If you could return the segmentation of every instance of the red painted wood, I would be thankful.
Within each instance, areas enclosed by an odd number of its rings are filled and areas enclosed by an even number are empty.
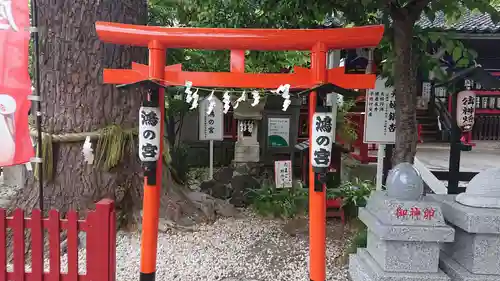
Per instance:
[[[50,281],[60,281],[60,273],[61,269],[60,264],[60,230],[61,232],[60,225],[60,218],[58,210],[49,210],[49,248],[50,248],[49,252],[50,272]]]
[[[245,51],[243,50],[231,50],[230,53],[230,71],[233,72],[238,72],[242,73],[245,72]]]
[[[32,276],[33,280],[39,281],[43,280],[44,263],[43,250],[43,230],[42,215],[40,209],[34,209],[31,216],[30,220],[31,224],[29,227],[31,228],[31,238],[32,258],[31,262],[32,272]],[[25,225],[27,220],[25,218]]]
[[[116,279],[116,212],[112,209],[110,214],[109,241],[110,245],[109,246],[109,264],[110,270],[109,281],[115,281]]]
[[[95,241],[99,238],[95,236],[96,230],[95,222],[96,212],[91,210],[87,215],[86,221],[88,230],[86,237],[87,241],[86,246],[86,267],[87,277],[90,280],[97,280],[96,270],[99,270],[95,266],[97,261],[93,258],[96,254],[95,245]]]
[[[322,29],[258,29],[244,28],[240,29],[234,28],[169,28],[153,26],[146,26],[107,22],[95,22],[96,30],[100,40],[108,43],[148,47],[152,41],[166,48],[172,48],[226,50],[263,50],[272,51],[298,50],[310,51],[318,42],[322,42],[326,49],[342,49],[373,48],[377,46],[382,38],[384,31],[384,25],[378,25],[344,28]]]
[[[7,251],[6,242],[6,234],[7,228],[6,217],[6,213],[4,209],[0,209],[0,281],[7,281],[7,270],[6,266],[7,262],[6,255]]]
[[[78,214],[73,211],[68,212],[67,219],[60,219],[58,210],[50,210],[48,218],[43,219],[40,210],[33,210],[31,218],[24,218],[24,212],[20,209],[15,210],[12,217],[6,217],[5,209],[0,209],[0,281],[14,280],[29,281],[115,281],[116,255],[115,247],[116,243],[116,221],[113,202],[109,200],[102,200],[96,204],[98,210],[89,212],[87,220],[78,220]],[[77,242],[78,232],[83,230],[87,230],[87,263],[96,265],[104,263],[101,267],[87,267],[87,274],[78,275],[78,247]],[[60,232],[63,228],[68,230],[68,273],[60,273]],[[7,262],[6,257],[7,250],[6,239],[7,228],[12,228],[14,235],[14,272],[7,272],[6,266]],[[31,229],[31,241],[32,253],[31,272],[25,272],[24,245],[24,230],[27,228]],[[43,272],[43,252],[42,227],[48,230],[50,272]]]
[[[67,214],[68,225],[67,234],[67,246],[68,268],[68,275],[72,280],[77,280],[78,276],[78,214],[74,211],[69,211]]]
[[[475,109],[475,113],[476,115],[481,114],[496,115],[500,115],[500,110],[498,109]]]
[[[109,254],[111,249],[109,248],[111,247],[109,239],[99,239],[91,243],[95,243],[94,254],[92,257],[96,262],[95,267],[100,279],[103,277],[105,278],[101,280],[108,279],[111,273],[110,266],[109,261],[110,263]],[[99,234],[94,236],[105,237],[109,237],[111,235],[110,230],[110,218],[113,207],[112,201],[106,203],[106,200],[102,200],[100,203],[96,204],[96,213],[95,222],[98,227],[95,231],[99,230]]]
[[[500,91],[495,91],[479,90],[473,90],[473,91],[476,95],[483,96],[481,95],[494,96],[498,96],[500,95]]]
[[[336,198],[332,199],[327,199],[326,202],[327,213],[327,217],[332,218],[337,218],[337,217],[341,219],[342,224],[345,224],[345,212],[343,208],[342,207],[342,199],[340,198]],[[331,210],[334,209],[336,210]]]
[[[14,262],[13,260],[15,279],[17,281],[24,281],[25,261],[24,223],[24,210],[18,208],[18,209],[14,210],[13,218],[12,219],[15,226],[13,233]]]
[[[63,281],[93,281],[86,276],[84,275],[80,275],[78,279],[78,280],[73,279],[69,277],[67,273],[61,273],[60,276],[60,280]],[[28,272],[24,274],[25,278],[25,281],[33,281],[37,280],[31,272]],[[44,276],[44,280],[47,281],[52,281],[51,276],[53,275],[50,273],[45,271]],[[7,275],[8,280],[16,280],[13,272],[8,272]],[[101,280],[96,280],[99,281]],[[108,280],[103,280],[106,281]]]

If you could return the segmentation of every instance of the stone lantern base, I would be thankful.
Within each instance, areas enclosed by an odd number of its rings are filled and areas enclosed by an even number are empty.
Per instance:
[[[500,280],[500,209],[491,208],[473,207],[464,205],[456,201],[456,195],[428,195],[434,200],[441,203],[444,216],[447,222],[454,226],[456,231],[455,242],[449,244],[443,245],[440,257],[440,268],[450,276],[452,281],[496,281]]]
[[[438,203],[433,202],[392,199],[385,191],[378,191],[371,194],[365,208],[359,208],[359,218],[368,228],[367,249],[358,249],[357,254],[351,255],[349,261],[349,274],[352,281],[449,281],[450,279],[445,273],[438,268],[439,260],[440,244],[444,242],[451,242],[454,238],[454,229],[446,225]]]

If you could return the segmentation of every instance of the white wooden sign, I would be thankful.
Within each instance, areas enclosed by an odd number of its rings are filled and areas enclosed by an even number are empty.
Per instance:
[[[275,161],[275,180],[276,188],[291,188],[292,186],[292,164],[290,160],[287,160],[283,161]]]
[[[364,143],[391,144],[395,143],[395,132],[396,128],[395,113],[395,96],[393,88],[385,86],[386,79],[377,78],[375,89],[367,90],[365,105],[364,139]]]
[[[310,162],[314,168],[325,168],[329,167],[331,159],[331,154],[332,146],[334,142],[334,124],[335,120],[332,112],[317,112],[313,115],[312,132],[311,137],[313,141],[310,150]]]
[[[210,102],[208,99],[203,99],[200,104],[199,109],[199,140],[214,140],[223,141],[223,104],[216,96],[212,96],[212,101],[215,102],[215,106],[211,113],[207,115],[207,112]]]
[[[160,136],[161,120],[161,113],[159,107],[141,107],[139,111],[139,157],[141,161],[146,162],[150,162],[159,160],[160,150],[160,142],[162,137]]]
[[[472,130],[474,124],[475,112],[475,102],[476,96],[474,92],[470,91],[462,91],[457,94],[457,125],[465,132]]]

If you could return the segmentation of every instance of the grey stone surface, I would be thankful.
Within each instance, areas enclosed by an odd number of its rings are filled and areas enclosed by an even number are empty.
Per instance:
[[[440,256],[440,267],[451,279],[451,281],[496,281],[500,280],[500,276],[496,275],[473,274],[459,264],[445,253],[441,251]]]
[[[449,242],[453,241],[454,235],[454,229],[446,225],[441,211],[439,206],[436,202],[418,201],[408,201],[389,198],[384,191],[377,191],[372,193],[365,208],[359,208],[359,219],[376,235],[382,240],[403,241],[434,242]],[[398,214],[398,207],[402,210],[406,210],[406,215],[402,216]],[[424,210],[433,210],[433,217],[429,213],[427,219]],[[415,212],[412,213],[412,208],[417,208]]]
[[[234,177],[231,181],[232,192],[230,201],[228,202],[232,204],[236,207],[246,207],[250,203],[248,197],[250,190],[257,189],[260,185],[257,179],[249,175],[240,175]]]
[[[441,209],[446,221],[470,233],[495,234],[500,234],[500,210],[489,208],[478,208],[466,206],[455,201],[455,195],[428,195],[425,200],[433,200],[442,204]]]
[[[405,241],[417,241],[452,242],[454,238],[454,229],[449,227],[431,227],[401,226],[383,225],[371,214],[363,208],[359,208],[359,217],[361,221],[366,224],[368,228],[376,234],[382,239],[386,240]]]
[[[443,251],[468,270],[473,273],[480,274],[495,274],[500,275],[500,236],[491,234],[470,234],[458,228],[457,227],[455,237],[455,242],[447,244],[443,246]]]
[[[230,198],[232,191],[229,184],[225,184],[218,182],[215,180],[206,180],[208,181],[203,181],[200,185],[200,190],[205,193],[209,194],[215,198],[223,199],[227,199]]]
[[[427,281],[450,281],[450,278],[441,270],[435,273],[412,273],[390,272],[384,271],[370,255],[366,249],[359,249],[356,255],[350,255],[349,260],[349,274],[351,279],[355,281]]]
[[[220,183],[225,184],[231,183],[230,182],[233,176],[234,169],[230,167],[223,167],[215,172],[213,177],[215,181],[216,181]]]
[[[446,224],[440,208],[440,204],[436,202],[419,200],[415,201],[397,199],[389,197],[385,191],[378,191],[371,194],[365,208],[359,208],[359,217],[366,225],[368,229],[367,249],[358,249],[358,253],[350,257],[349,271],[353,281],[397,281],[450,280],[438,267],[439,263],[440,244],[444,242],[451,242],[454,238],[454,229]]]
[[[439,244],[435,243],[399,241],[388,241],[380,239],[372,232],[368,232],[367,250],[370,254],[377,262],[384,271],[395,272],[407,272],[426,273],[424,272],[434,273],[438,272],[439,254],[440,249]]]
[[[443,245],[442,249],[453,262],[459,265],[462,270],[453,270],[458,267],[446,260],[443,262],[449,265],[453,272],[466,272],[470,278],[474,275],[480,276],[495,275],[497,279],[494,280],[500,280],[500,212],[498,209],[466,206],[456,201],[454,195],[434,195],[429,197],[429,200],[433,200],[442,204],[442,209],[446,220],[456,227],[456,238],[455,243],[448,245]],[[483,280],[481,279],[457,279],[458,280]]]
[[[466,191],[467,192],[457,195],[456,201],[462,204],[467,206],[489,208],[495,208],[500,209],[500,168],[493,168],[482,172],[478,174],[470,181]]]
[[[367,203],[366,209],[380,220],[382,224],[419,226],[446,226],[446,224],[442,213],[439,207],[436,203],[427,201],[411,201],[392,198],[388,196],[388,192],[382,191],[376,191],[371,194],[370,199]],[[407,214],[406,216],[401,216],[397,211],[399,207],[402,210],[406,210]],[[432,212],[427,214],[425,210],[435,210]],[[415,213],[411,211],[415,209]]]
[[[386,183],[387,189],[387,193],[389,197],[396,198],[403,200],[419,200],[423,195],[423,181],[418,171],[414,167],[411,163],[400,163],[393,168],[389,173]]]

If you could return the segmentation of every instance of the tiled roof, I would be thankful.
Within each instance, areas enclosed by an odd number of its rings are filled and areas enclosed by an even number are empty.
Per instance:
[[[438,12],[433,22],[431,22],[427,17],[423,16],[421,18],[416,24],[425,29],[433,29],[447,31],[452,31],[472,33],[495,33],[500,32],[500,23],[494,23],[491,19],[490,14],[480,13],[478,12],[466,11],[459,20],[449,23],[447,23],[443,12]]]

